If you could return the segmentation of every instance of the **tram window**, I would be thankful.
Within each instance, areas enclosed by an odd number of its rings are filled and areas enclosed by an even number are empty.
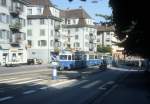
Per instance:
[[[95,59],[98,59],[97,55],[96,57],[95,55]]]
[[[84,60],[88,59],[87,58],[87,55],[84,55]]]
[[[75,56],[73,54],[72,56],[72,60],[75,60]]]
[[[67,55],[60,55],[60,59],[63,60],[67,60]]]
[[[68,55],[68,60],[71,60],[71,55]]]
[[[75,55],[75,60],[79,60],[79,56]]]
[[[94,55],[89,55],[89,59],[94,59]]]

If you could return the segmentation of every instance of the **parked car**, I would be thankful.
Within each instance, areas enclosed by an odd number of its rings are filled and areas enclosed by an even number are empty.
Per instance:
[[[35,58],[33,59],[28,59],[27,62],[28,65],[38,64],[42,64],[44,62],[40,59]]]

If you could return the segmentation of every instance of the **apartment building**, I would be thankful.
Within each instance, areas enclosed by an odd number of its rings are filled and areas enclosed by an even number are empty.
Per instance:
[[[97,31],[97,45],[106,46],[112,46],[113,42],[112,44],[112,40],[115,34],[114,35],[114,31],[115,31],[113,26],[101,25],[96,25]]]
[[[116,43],[117,43],[121,42],[116,38],[115,33],[115,28],[113,26],[101,25],[96,25],[97,29],[97,45],[105,46],[109,46],[112,47],[112,55],[114,59],[118,59],[119,57],[122,58],[124,57],[123,52],[124,48],[123,47],[119,47]]]
[[[50,1],[51,0],[25,0],[31,3],[27,6],[27,40],[28,46],[27,44],[28,52],[28,58],[38,58],[42,59],[46,64],[50,59],[50,54],[55,51],[59,51],[61,48],[61,29],[60,31],[61,26],[60,24],[62,20],[59,18],[60,10],[53,5]]]
[[[17,64],[26,63],[27,61],[27,51],[25,46],[26,44],[26,10],[26,6],[24,5],[29,4],[23,0],[0,0],[0,64],[3,65]]]
[[[63,20],[62,31],[62,37],[63,35],[62,43],[64,49],[67,49],[76,50],[89,52],[90,51],[95,52],[96,50],[96,38],[97,38],[96,34],[97,32],[92,19],[89,15],[83,8],[78,8],[80,9],[72,9],[62,10],[60,14],[60,16]]]

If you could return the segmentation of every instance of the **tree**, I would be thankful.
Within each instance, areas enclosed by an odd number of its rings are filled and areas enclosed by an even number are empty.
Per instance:
[[[116,31],[117,35],[120,40],[126,40],[121,43],[121,45],[125,47],[125,52],[130,55],[139,55],[143,57],[150,58],[150,47],[147,45],[150,44],[149,37],[148,32],[149,34],[149,29],[147,29],[149,17],[145,11],[149,10],[148,5],[149,4],[147,0],[142,1],[136,0],[138,1],[126,0],[110,0],[110,6],[112,7],[113,13],[113,21],[115,24]]]
[[[106,46],[98,45],[97,48],[97,52],[104,53],[112,53],[112,48],[110,46]]]

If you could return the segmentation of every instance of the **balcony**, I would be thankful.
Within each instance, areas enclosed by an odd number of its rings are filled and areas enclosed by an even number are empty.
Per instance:
[[[19,33],[15,34],[12,34],[10,39],[10,43],[13,43],[11,44],[16,43],[20,43],[24,41],[25,39],[25,34],[23,33]]]
[[[21,8],[19,7],[11,7],[9,8],[10,14],[14,17],[20,16],[19,15],[21,11]]]
[[[54,26],[55,30],[55,31],[59,31],[60,29],[60,25],[56,25]]]
[[[18,21],[13,21],[9,26],[12,32],[14,33],[19,32],[19,31],[22,27],[22,24]]]

